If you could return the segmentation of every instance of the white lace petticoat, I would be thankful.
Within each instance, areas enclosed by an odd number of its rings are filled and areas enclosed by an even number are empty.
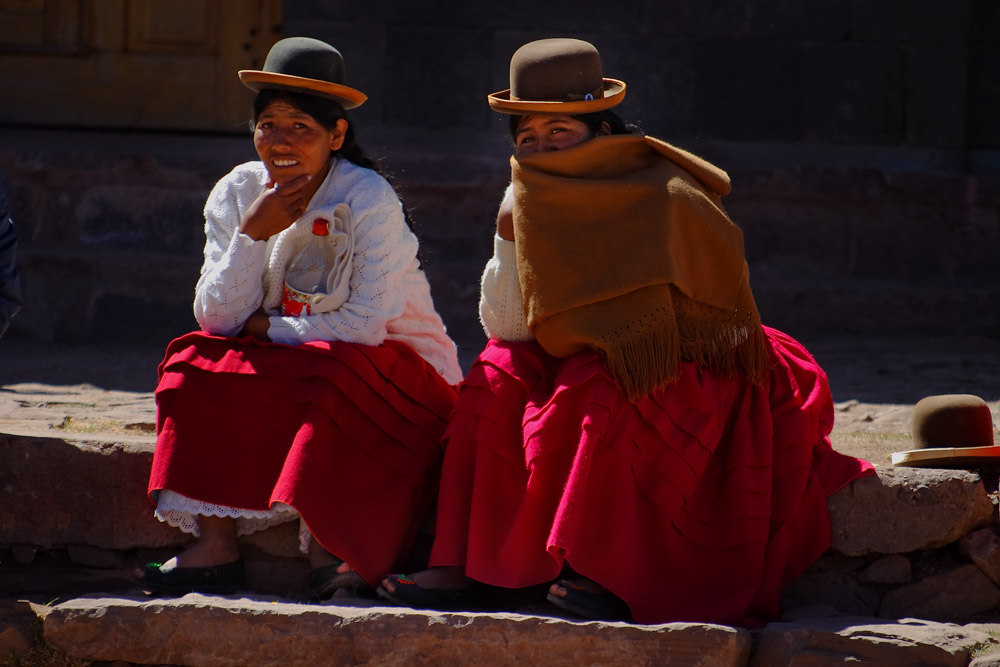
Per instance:
[[[259,511],[236,508],[199,501],[166,489],[160,489],[156,496],[156,507],[154,514],[160,521],[196,537],[201,535],[197,516],[229,517],[235,519],[237,536],[246,535],[299,518],[297,511],[292,507],[282,503],[277,503],[268,510]],[[299,532],[299,549],[305,554],[312,537],[304,522],[300,521]]]

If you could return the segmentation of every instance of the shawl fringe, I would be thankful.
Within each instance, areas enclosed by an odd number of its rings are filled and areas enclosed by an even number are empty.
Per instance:
[[[632,403],[671,384],[680,377],[680,362],[693,362],[698,368],[710,369],[727,378],[742,375],[757,386],[765,382],[769,365],[765,334],[755,311],[746,313],[746,317],[740,318],[687,298],[675,289],[670,289],[671,304],[651,311],[601,336],[596,346],[605,356],[609,372]]]

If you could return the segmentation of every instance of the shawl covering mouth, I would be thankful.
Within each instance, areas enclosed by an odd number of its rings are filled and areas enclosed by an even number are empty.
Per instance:
[[[729,192],[728,174],[700,158],[655,138],[633,135],[600,136],[568,149],[511,158],[515,246],[526,320],[540,345],[553,356],[566,357],[590,348],[605,355],[611,375],[632,401],[676,381],[682,360],[732,376],[739,372],[757,384],[763,383],[768,365],[764,336],[750,286],[741,230],[726,214],[720,198]]]

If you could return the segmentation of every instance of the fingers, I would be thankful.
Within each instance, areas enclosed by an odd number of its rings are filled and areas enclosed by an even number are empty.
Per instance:
[[[273,183],[270,184],[274,191],[283,196],[290,196],[298,192],[312,179],[312,175],[303,175],[281,184]]]

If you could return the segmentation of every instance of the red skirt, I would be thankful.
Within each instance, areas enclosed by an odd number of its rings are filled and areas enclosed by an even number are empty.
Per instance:
[[[767,327],[772,370],[764,387],[685,365],[678,382],[632,405],[618,390],[599,355],[586,353],[561,360],[548,355],[535,343],[490,342],[467,376],[445,437],[446,446],[431,566],[462,566],[471,578],[500,587],[524,587],[556,580],[565,564],[624,599],[637,623],[710,622],[753,627],[777,617],[782,587],[800,574],[832,544],[826,497],[857,477],[874,472],[872,464],[833,451],[828,436],[833,424],[833,405],[825,373],[800,343]]]
[[[375,584],[404,559],[423,517],[433,501],[442,453],[440,439],[458,392],[406,344],[390,341],[376,347],[339,342],[314,342],[295,346],[260,342],[252,338],[233,339],[195,332],[172,341],[160,366],[157,391],[157,440],[148,492],[167,489],[204,502],[251,510],[266,510],[278,502],[295,508],[320,545],[351,564],[370,584]]]

